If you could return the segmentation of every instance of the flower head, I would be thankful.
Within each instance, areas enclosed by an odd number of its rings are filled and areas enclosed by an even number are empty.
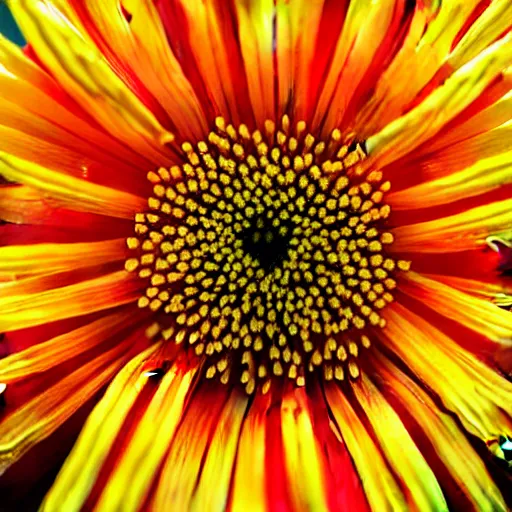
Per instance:
[[[55,438],[71,439],[85,417],[85,424],[40,508],[45,511],[112,510],[506,510],[512,427],[510,246],[512,242],[511,133],[512,5],[508,0],[468,1],[141,0],[9,0],[9,5],[30,45],[23,52],[0,38],[0,173],[4,179],[0,191],[0,330],[6,334],[0,344],[0,483],[9,489],[18,471],[43,453],[47,466],[60,464]]]

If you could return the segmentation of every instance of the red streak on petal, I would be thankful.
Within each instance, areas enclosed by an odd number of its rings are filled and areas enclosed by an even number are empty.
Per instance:
[[[488,246],[469,251],[438,253],[401,253],[400,258],[412,261],[412,270],[421,273],[445,275],[460,277],[464,277],[468,279],[483,279],[497,277],[498,270],[500,262],[500,255]]]
[[[158,381],[149,380],[137,398],[126,419],[123,425],[110,448],[109,452],[98,474],[95,482],[83,507],[84,510],[93,510],[101,495],[115,466],[130,442],[146,409],[158,387]]]
[[[169,46],[182,67],[183,72],[192,85],[201,102],[204,111],[209,121],[213,120],[216,115],[209,100],[208,92],[203,81],[197,66],[191,46],[193,43],[190,39],[190,31],[183,8],[178,1],[174,0],[164,2],[157,0],[155,2],[167,35]]]
[[[414,313],[420,316],[437,329],[441,331],[466,350],[474,354],[489,365],[494,366],[493,361],[493,354],[495,353],[497,346],[495,342],[491,341],[485,336],[474,331],[455,320],[448,318],[424,305],[420,293],[415,298],[396,292],[396,300],[401,304]]]
[[[342,122],[343,126],[350,125],[353,121],[358,112],[367,100],[381,75],[387,68],[393,60],[400,49],[408,33],[415,11],[415,2],[408,0],[401,0],[397,4],[393,18],[388,28],[387,33],[381,44],[375,54],[369,67],[354,93],[348,106]]]
[[[346,446],[336,435],[333,430],[335,426],[330,421],[327,404],[319,389],[315,392],[310,402],[312,411],[313,426],[317,440],[323,452],[326,470],[325,475],[327,486],[328,505],[330,510],[348,510],[356,512],[369,512],[370,510],[363,487]]]
[[[228,112],[216,112],[211,99],[211,95],[202,77],[195,59],[193,49],[194,45],[206,44],[202,41],[192,40],[190,34],[191,30],[180,1],[176,0],[165,1],[155,0],[155,3],[165,29],[170,47],[182,67],[184,74],[192,85],[200,101],[207,120],[212,123],[217,115],[229,117]],[[248,91],[249,90],[241,51],[238,30],[238,21],[236,17],[236,9],[234,5],[234,0],[214,0],[214,10],[218,13],[218,18],[221,24],[220,29],[229,60],[230,74],[223,79],[231,81],[237,96],[236,100],[240,119],[252,129],[254,122],[254,118]]]
[[[61,88],[58,96],[52,95],[58,102],[75,115],[88,123],[98,129],[102,129],[98,123],[70,96]],[[49,75],[52,75],[48,69],[39,58],[30,44],[27,44],[23,49],[23,54],[35,64]]]
[[[133,230],[133,222],[91,214],[62,209],[57,209],[39,222],[34,222],[30,225],[24,224],[0,223],[0,246],[11,245],[20,245],[56,242],[64,243],[98,241],[132,236]]]
[[[347,11],[349,2],[346,0],[326,0],[320,22],[316,44],[315,54],[313,60],[313,66],[311,70],[310,87],[310,93],[318,100],[323,83],[328,73],[338,40],[341,34]],[[316,102],[312,101],[308,103],[311,106],[307,121],[311,121],[311,117],[314,112],[313,106]]]
[[[491,0],[481,0],[475,8],[464,24],[455,38],[452,44],[451,50],[453,50],[471,27],[480,16],[487,8],[491,4]]]

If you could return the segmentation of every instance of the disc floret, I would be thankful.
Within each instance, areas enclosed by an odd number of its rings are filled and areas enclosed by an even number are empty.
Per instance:
[[[148,174],[154,190],[147,211],[136,215],[135,236],[128,239],[128,246],[138,254],[126,262],[127,271],[136,271],[148,284],[138,303],[140,307],[148,307],[158,315],[164,338],[190,347],[204,362],[206,378],[219,378],[224,384],[234,379],[240,380],[250,394],[260,382],[265,391],[273,378],[286,377],[303,387],[308,373],[321,371],[326,380],[343,380],[347,374],[356,379],[359,374],[357,359],[361,350],[369,347],[368,327],[385,327],[381,311],[393,298],[392,292],[396,285],[395,272],[409,269],[408,262],[393,259],[386,252],[386,247],[393,243],[393,235],[384,229],[391,210],[383,199],[391,184],[376,170],[362,177],[355,170],[366,154],[360,145],[343,143],[339,130],[334,130],[327,141],[317,141],[301,121],[292,129],[286,115],[278,126],[267,120],[263,131],[250,131],[244,124],[236,128],[219,117],[206,142],[183,143],[184,163]]]

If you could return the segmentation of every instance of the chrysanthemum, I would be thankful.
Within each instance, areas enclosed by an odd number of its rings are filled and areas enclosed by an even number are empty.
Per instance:
[[[24,52],[0,38],[0,218],[0,332],[6,333],[0,344],[0,454],[1,492],[13,510],[24,510],[15,482],[28,486],[61,461],[84,420],[83,428],[42,504],[41,511],[296,511],[507,510],[512,424],[512,313],[512,284],[506,274],[512,265],[512,1],[501,0],[10,0],[9,5],[30,45]]]

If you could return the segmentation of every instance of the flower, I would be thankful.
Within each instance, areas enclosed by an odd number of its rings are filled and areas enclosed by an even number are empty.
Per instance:
[[[0,469],[8,490],[19,467],[42,472],[58,462],[80,418],[88,418],[41,506],[41,511],[116,510],[505,510],[512,427],[510,254],[512,240],[511,135],[512,4],[507,0],[404,1],[202,0],[117,1],[9,0],[9,5],[30,45],[24,52],[0,38],[0,172],[5,180],[0,190],[0,277],[1,384]]]

